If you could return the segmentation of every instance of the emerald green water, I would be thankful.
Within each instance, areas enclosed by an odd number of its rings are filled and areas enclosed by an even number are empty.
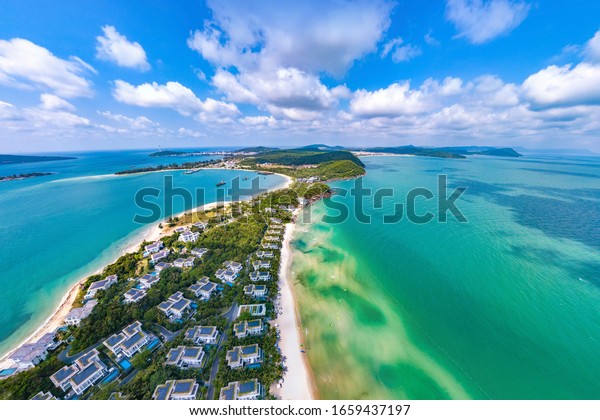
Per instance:
[[[326,201],[313,206],[311,215],[299,223],[294,237],[293,272],[309,359],[322,398],[425,399],[600,399],[600,159],[528,157],[517,159],[471,158],[465,161],[410,157],[366,157],[368,174],[362,179],[366,188],[394,187],[396,197],[385,199],[383,208],[375,209],[365,200],[365,212],[374,216],[370,224],[360,223],[352,216],[340,225],[322,222],[323,214],[338,214]],[[414,224],[405,219],[395,224],[384,224],[380,219],[414,187],[427,187],[435,191],[437,173],[447,173],[450,185],[468,187],[457,203],[469,223],[457,223],[450,215],[448,223]],[[417,212],[435,211],[435,204],[421,200]],[[352,197],[334,196],[331,200],[350,205]],[[352,181],[336,183],[337,187],[351,188]]]

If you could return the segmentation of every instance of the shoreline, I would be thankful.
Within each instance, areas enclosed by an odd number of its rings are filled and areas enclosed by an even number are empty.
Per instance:
[[[72,285],[62,297],[60,302],[50,315],[44,320],[42,324],[29,335],[0,356],[0,366],[8,360],[10,355],[22,346],[28,344],[32,344],[36,342],[44,335],[55,331],[62,326],[65,318],[72,308],[81,288],[90,276],[101,273],[106,266],[115,262],[122,256],[126,254],[136,252],[144,241],[153,242],[158,240],[162,237],[170,234],[174,228],[166,228],[160,229],[158,224],[165,223],[169,217],[179,217],[191,212],[191,213],[213,209],[220,205],[228,206],[234,203],[233,201],[221,202],[216,201],[192,208],[164,218],[142,229],[139,234],[121,246],[118,250],[118,255],[110,263],[106,264],[94,271],[91,271]],[[280,174],[276,174],[285,178],[286,180],[282,185],[268,190],[270,192],[281,189],[287,188],[294,183],[292,178],[286,175]],[[237,202],[248,201],[252,198],[234,201]]]
[[[319,399],[319,394],[311,367],[308,361],[306,354],[301,352],[303,345],[301,319],[299,315],[296,297],[293,290],[292,279],[292,257],[291,241],[295,227],[295,222],[285,224],[285,230],[282,243],[279,273],[279,282],[281,297],[281,306],[284,312],[277,317],[276,321],[279,325],[281,336],[280,346],[282,355],[285,359],[285,365],[287,369],[284,375],[284,381],[281,388],[273,390],[273,394],[283,400],[312,400]],[[295,210],[294,217],[298,214],[300,210]]]

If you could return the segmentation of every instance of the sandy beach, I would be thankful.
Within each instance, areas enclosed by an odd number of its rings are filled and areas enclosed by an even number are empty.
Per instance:
[[[89,273],[74,284],[63,297],[61,301],[51,316],[46,319],[43,324],[39,327],[29,336],[0,357],[0,365],[4,364],[7,360],[9,355],[17,349],[25,344],[31,344],[37,342],[45,333],[53,332],[63,325],[64,320],[72,307],[82,286],[89,276],[101,273],[104,268],[104,266],[93,272]],[[119,257],[128,253],[137,252],[142,242],[154,242],[165,236],[170,234],[176,228],[158,228],[161,223],[165,224],[167,217],[160,222],[147,227],[128,244],[122,246],[118,257],[114,258],[114,263]],[[211,202],[195,208],[183,211],[172,217],[179,217],[185,214],[209,210],[213,209],[220,205],[231,205],[232,202],[220,203],[222,202]],[[268,191],[287,188],[293,183],[293,179],[289,176],[277,174],[287,179],[283,185]],[[239,201],[249,201],[249,198]]]
[[[291,270],[292,256],[290,244],[295,224],[289,222],[286,226],[282,245],[279,278],[279,282],[283,312],[276,320],[279,326],[281,338],[280,346],[287,370],[284,375],[284,381],[281,389],[273,389],[274,395],[283,400],[307,400],[318,399],[318,393],[306,354],[302,352],[301,324],[293,291]]]

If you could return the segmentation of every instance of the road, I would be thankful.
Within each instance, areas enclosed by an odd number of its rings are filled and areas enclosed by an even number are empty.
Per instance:
[[[210,373],[210,377],[208,382],[207,399],[210,400],[214,399],[214,391],[215,393],[214,384],[219,366],[220,358],[218,355],[222,345],[227,339],[233,322],[236,318],[238,307],[237,302],[234,302],[230,309],[222,315],[227,319],[227,324],[219,339],[216,351],[217,356],[213,362]]]

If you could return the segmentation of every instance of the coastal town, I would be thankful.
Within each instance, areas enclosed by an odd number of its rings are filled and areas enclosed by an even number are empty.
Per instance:
[[[285,187],[243,201],[217,204],[189,211],[159,223],[157,238],[143,243],[79,285],[72,306],[62,319],[61,325],[33,341],[29,340],[3,358],[0,364],[0,395],[15,399],[131,399],[186,400],[206,399],[239,400],[286,398],[313,398],[316,393],[308,372],[293,295],[289,282],[289,241],[294,220],[302,208],[327,195],[329,187],[319,182],[318,165],[311,165],[311,176],[290,178]],[[237,160],[213,163],[233,168],[240,164]],[[295,381],[286,383],[286,374],[291,371]],[[297,170],[307,171],[305,164]]]

